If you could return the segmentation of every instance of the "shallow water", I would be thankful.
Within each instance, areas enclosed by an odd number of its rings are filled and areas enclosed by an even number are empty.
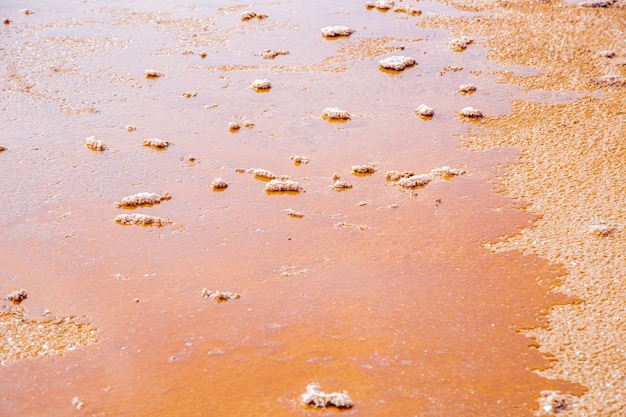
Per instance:
[[[310,382],[318,381],[324,391],[348,391],[355,403],[348,415],[532,415],[542,389],[576,390],[574,386],[541,378],[532,372],[549,364],[518,330],[544,324],[541,313],[551,305],[568,300],[549,291],[563,271],[535,257],[492,253],[481,245],[533,224],[522,204],[497,194],[497,173],[519,156],[513,151],[472,152],[460,148],[459,137],[474,125],[455,116],[469,104],[490,115],[505,114],[522,92],[486,74],[495,67],[478,44],[459,54],[447,48],[450,32],[418,28],[417,23],[430,13],[462,14],[438,3],[418,2],[422,17],[366,9],[362,1],[345,3],[276,1],[256,4],[252,9],[269,15],[269,19],[242,22],[239,15],[248,5],[229,2],[71,2],[32,2],[33,15],[19,14],[22,5],[9,1],[0,6],[0,13],[13,21],[0,28],[2,143],[8,150],[0,154],[0,278],[3,292],[26,287],[30,296],[22,305],[32,319],[42,318],[46,308],[58,317],[76,315],[98,329],[99,343],[56,357],[46,356],[1,367],[1,415],[173,415],[312,414],[298,399]],[[163,228],[117,225],[112,220],[117,214],[132,212],[114,207],[122,197],[141,192],[171,192],[172,200],[134,211],[173,219]],[[467,169],[467,175],[431,183],[411,196],[385,180],[387,170],[413,170],[419,174],[444,165]],[[262,168],[290,176],[306,189],[302,194],[267,195],[264,182],[234,168]],[[396,74],[377,69],[377,59],[394,54],[413,56],[419,65]],[[357,30],[351,37],[332,40],[321,38],[320,27],[343,23]],[[200,298],[202,288],[240,293],[242,298],[222,303]],[[342,107],[353,115],[348,123],[328,122],[320,117],[325,107]],[[377,162],[380,171],[368,176],[351,176],[351,165]],[[84,139],[94,134],[110,148],[101,154],[85,148]],[[175,142],[162,152],[140,145],[151,136]],[[422,102],[436,109],[434,119],[424,121],[412,112]],[[256,94],[248,86],[259,77],[271,80],[272,90]],[[331,191],[333,172],[354,185],[349,191]],[[256,54],[266,49],[288,49],[290,54],[266,61]],[[233,133],[228,130],[228,121],[251,120],[256,126]],[[213,192],[209,184],[218,175],[231,184],[224,192]],[[460,95],[458,85],[471,82],[479,86],[477,93]],[[311,163],[297,166],[289,158],[297,153],[311,156]],[[163,71],[164,78],[145,79],[144,69]],[[306,215],[294,220],[283,212],[290,207]],[[70,402],[76,395],[86,404],[79,412]],[[439,74],[448,65],[464,67],[462,71]],[[197,91],[197,97],[181,98],[185,91]],[[122,128],[129,123],[138,127],[133,133]]]

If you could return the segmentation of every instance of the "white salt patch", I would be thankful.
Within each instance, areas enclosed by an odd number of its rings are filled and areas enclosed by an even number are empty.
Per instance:
[[[285,176],[280,176],[280,177],[274,173],[268,170],[257,168],[255,169],[250,169],[248,172],[259,178],[270,179],[270,180],[279,178],[283,179],[287,179],[289,177]]]
[[[258,91],[261,90],[269,90],[271,87],[271,83],[266,79],[259,79],[254,81],[251,85],[251,88]]]
[[[468,93],[477,91],[477,87],[473,84],[464,84],[459,87],[459,92]]]
[[[168,147],[172,142],[171,142],[157,138],[148,138],[143,141],[143,146],[145,146],[163,149]]]
[[[228,187],[228,183],[226,181],[219,177],[216,177],[212,182],[212,187],[215,189],[224,189]]]
[[[404,171],[403,173],[399,173],[396,171],[391,171],[387,174],[387,178],[399,178],[397,184],[404,188],[414,188],[424,186],[436,179],[445,179],[465,174],[467,172],[463,169],[458,169],[447,166],[443,166],[441,167],[432,169],[429,173],[414,175],[407,177],[405,176],[412,171]]]
[[[94,136],[90,136],[85,139],[85,146],[90,149],[96,151],[103,151],[106,149],[106,145],[103,141],[99,140]]]
[[[483,113],[479,110],[472,107],[465,107],[460,111],[460,115],[469,118],[481,118],[483,117]]]
[[[617,74],[609,74],[604,76],[590,80],[596,85],[606,87],[622,87],[626,86],[626,79]]]
[[[369,163],[371,164],[364,165],[360,165],[352,166],[352,173],[365,174],[375,173],[378,169],[376,164],[374,163]]]
[[[145,72],[145,76],[148,78],[155,78],[164,76],[164,74],[160,72],[153,69],[146,69]]]
[[[133,214],[120,214],[114,219],[116,223],[127,225],[150,225],[163,226],[171,223],[171,220],[158,217],[135,213]]]
[[[461,51],[466,49],[468,45],[472,43],[473,39],[469,37],[465,36],[460,37],[462,38],[456,38],[449,42],[448,46],[451,50],[456,51]]]
[[[417,114],[423,116],[428,117],[432,117],[434,114],[434,110],[430,107],[424,104],[420,104],[415,111]]]
[[[268,192],[299,192],[304,191],[302,187],[298,182],[286,180],[287,181],[272,180],[266,184],[265,190]]]
[[[416,65],[415,59],[409,57],[401,56],[393,56],[391,57],[385,58],[379,61],[378,63],[380,67],[385,69],[397,71],[401,71],[408,67]]]
[[[354,403],[346,391],[340,393],[336,392],[330,393],[326,393],[320,390],[320,386],[316,383],[312,383],[308,385],[305,393],[301,395],[301,402],[305,405],[311,405],[315,407],[322,408],[333,406],[339,408],[350,408],[354,406]]]
[[[142,192],[124,198],[120,201],[115,203],[115,206],[119,208],[126,207],[132,207],[150,204],[159,204],[161,201],[170,200],[172,196],[168,193],[161,195],[154,193]]]
[[[408,178],[414,175],[415,175],[413,171],[405,171],[401,172],[393,170],[387,172],[386,175],[387,180],[392,181],[397,181],[402,178]]]
[[[328,26],[321,29],[322,35],[326,37],[330,37],[349,36],[357,30],[352,29],[347,26],[339,25],[334,26]]]
[[[350,114],[346,111],[339,108],[334,107],[332,108],[329,107],[324,109],[322,117],[333,120],[350,120],[351,118]]]
[[[78,410],[82,409],[84,405],[84,402],[77,396],[76,396],[72,398],[71,403],[74,407]]]
[[[290,52],[287,50],[275,50],[265,49],[260,55],[265,59],[273,59],[277,56],[282,55],[288,55]]]
[[[590,223],[589,229],[591,233],[597,236],[604,237],[610,236],[614,234],[618,229],[618,225],[614,222],[607,220],[598,218],[594,218]]]
[[[608,58],[612,58],[616,55],[614,51],[610,50],[603,50],[598,53],[599,56]]]
[[[294,161],[297,164],[308,164],[310,161],[310,157],[303,155],[294,155],[296,156],[291,156],[290,159]]]
[[[304,217],[304,214],[293,209],[289,208],[290,209],[285,209],[284,212],[289,216],[295,218],[300,218]]]
[[[379,0],[374,3],[374,7],[375,7],[380,10],[388,10],[393,8],[395,4],[394,1],[388,0]]]
[[[349,183],[345,181],[338,181],[329,187],[337,191],[348,189],[350,189],[353,187],[352,184]]]
[[[28,291],[24,289],[19,289],[21,290],[14,291],[8,294],[5,298],[7,300],[12,302],[19,303],[26,299],[28,296]]]
[[[240,295],[235,293],[229,292],[213,291],[213,292],[205,288],[203,288],[201,292],[201,298],[209,298],[217,301],[218,302],[222,302],[227,301],[233,299],[239,299]]]
[[[466,170],[462,169],[452,168],[448,166],[443,166],[441,167],[435,168],[431,170],[431,174],[438,177],[442,177],[444,178],[457,176],[466,174]]]
[[[433,180],[433,175],[429,174],[420,174],[405,178],[399,178],[398,185],[405,188],[414,188],[427,185],[429,183]]]

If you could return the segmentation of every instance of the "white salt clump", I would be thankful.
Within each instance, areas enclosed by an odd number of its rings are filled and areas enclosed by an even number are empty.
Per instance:
[[[597,235],[595,236],[605,237],[613,235],[617,230],[618,228],[616,223],[608,220],[598,218],[594,218],[591,222],[589,228],[592,234]]]
[[[386,177],[388,181],[397,181],[402,178],[408,178],[414,175],[415,175],[413,171],[405,171],[401,172],[393,170],[386,173]]]
[[[350,189],[353,187],[352,184],[349,183],[345,181],[338,181],[329,187],[337,191],[348,189]]]
[[[429,173],[414,175],[407,177],[405,175],[411,172],[407,171],[401,174],[397,184],[404,188],[414,188],[424,186],[439,178],[444,179],[465,174],[466,170],[453,168],[447,166],[443,166],[441,167],[432,169]],[[399,173],[396,171],[390,171],[388,174],[388,178],[397,178]]]
[[[584,1],[577,4],[581,7],[593,7],[591,8],[600,7],[608,7],[614,4],[615,0],[592,0],[588,1]]]
[[[554,390],[545,390],[541,392],[541,397],[539,400],[540,411],[535,415],[555,415],[568,410],[574,411],[578,405],[579,399],[571,394],[567,394]],[[569,415],[571,413],[565,413]]]
[[[419,9],[417,9],[410,5],[405,5],[407,6],[399,6],[395,8],[394,7],[394,12],[400,13],[404,13],[415,16],[418,16],[422,14],[422,11]]]
[[[473,84],[464,84],[459,87],[459,92],[468,93],[477,91],[477,87]]]
[[[135,213],[133,214],[120,214],[114,219],[116,223],[127,225],[148,225],[163,226],[171,223],[171,220],[158,217]]]
[[[399,178],[398,185],[405,188],[414,188],[427,185],[429,183],[433,181],[433,175],[429,174],[420,174],[405,178]]]
[[[275,50],[265,49],[260,55],[265,59],[273,59],[277,56],[282,55],[288,55],[290,52],[287,50]]]
[[[378,62],[379,66],[385,69],[397,71],[401,71],[408,67],[416,65],[415,59],[409,57],[401,56],[392,56],[383,59]]]
[[[472,43],[473,39],[469,37],[465,36],[460,37],[462,38],[456,38],[449,42],[448,46],[451,50],[456,51],[461,51],[466,49],[468,45]]]
[[[304,214],[293,209],[289,208],[290,209],[285,209],[284,212],[289,216],[295,218],[300,218],[304,217]]]
[[[78,410],[82,409],[84,405],[84,402],[77,396],[76,396],[72,398],[71,403],[74,407]]]
[[[189,92],[184,92],[182,93],[182,97],[187,98],[195,97],[197,96],[197,92],[195,91],[187,91]]]
[[[420,104],[416,109],[415,112],[419,115],[426,117],[432,117],[434,114],[434,110],[430,107],[424,104]]]
[[[146,69],[145,72],[145,76],[148,78],[155,78],[164,76],[164,74],[160,72],[153,69]]]
[[[90,149],[96,151],[103,151],[106,149],[106,145],[103,141],[99,140],[94,136],[90,136],[85,139],[85,146]]]
[[[19,289],[21,290],[14,291],[8,294],[5,298],[6,300],[17,303],[20,303],[27,298],[28,294],[27,290],[23,289]]]
[[[243,21],[247,21],[252,19],[256,17],[256,18],[260,20],[264,19],[268,17],[266,14],[258,13],[257,13],[253,11],[244,11],[241,15],[241,20]]]
[[[360,165],[352,166],[352,173],[355,174],[368,174],[375,173],[378,169],[375,163],[369,163],[371,164],[364,165]]]
[[[129,125],[125,125],[124,128],[126,131],[131,132],[135,131],[137,129],[136,126],[128,124]]]
[[[332,177],[333,181],[335,182],[339,180],[341,178],[339,174],[338,173],[334,173]]]
[[[115,203],[115,206],[119,208],[126,207],[133,207],[150,204],[159,204],[161,201],[170,200],[172,196],[168,193],[161,195],[154,193],[142,192],[124,198],[120,201]]]
[[[472,107],[466,107],[461,110],[459,114],[462,116],[469,118],[481,118],[483,117],[483,113],[479,110]]]
[[[266,79],[259,79],[254,81],[251,85],[251,88],[257,91],[262,90],[269,90],[271,87],[271,83]]]
[[[339,408],[350,408],[354,406],[354,403],[346,391],[340,393],[336,392],[330,393],[326,393],[320,390],[320,386],[316,383],[312,383],[308,385],[305,393],[301,395],[301,402],[305,405],[311,405],[315,407],[322,408],[333,406]]]
[[[202,298],[209,298],[217,301],[218,302],[222,302],[227,301],[231,299],[239,299],[241,295],[234,293],[230,292],[226,292],[216,291],[212,292],[205,288],[203,288],[201,293]]]
[[[266,184],[265,190],[268,192],[299,192],[304,191],[302,187],[298,182],[286,180],[287,181],[276,180],[272,180]]]
[[[226,181],[219,177],[216,177],[212,182],[212,187],[215,189],[224,189],[228,187],[228,183]]]
[[[350,120],[351,118],[350,114],[346,111],[336,107],[332,108],[329,107],[324,109],[323,114],[322,116],[327,119],[336,120]]]
[[[393,8],[395,4],[394,1],[388,0],[378,0],[374,5],[377,9],[382,10],[388,10]]]
[[[143,146],[158,148],[159,148],[163,149],[168,147],[172,142],[171,142],[157,138],[148,138],[143,141]]]
[[[599,56],[608,58],[612,58],[616,55],[614,51],[610,50],[603,50],[598,53]]]
[[[321,29],[322,35],[326,37],[330,37],[349,36],[357,30],[352,29],[347,26],[339,25],[334,26],[328,26]]]
[[[463,169],[452,168],[448,166],[443,166],[441,167],[435,168],[431,170],[431,174],[437,177],[441,177],[445,178],[457,176],[466,174],[466,171]]]
[[[303,155],[294,155],[296,156],[291,156],[290,159],[294,161],[297,164],[308,164],[310,161],[310,157]]]
[[[280,177],[274,173],[268,170],[257,168],[255,169],[250,169],[248,172],[259,178],[270,179],[270,180],[279,178],[283,179],[287,179],[289,177],[287,176],[280,176]]]

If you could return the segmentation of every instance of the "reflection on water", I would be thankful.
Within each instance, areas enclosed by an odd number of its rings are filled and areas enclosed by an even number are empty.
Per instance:
[[[532,217],[493,190],[497,172],[518,156],[509,151],[473,153],[458,148],[458,136],[471,126],[456,115],[469,104],[489,115],[507,113],[509,100],[522,94],[484,74],[490,67],[479,44],[459,54],[446,48],[452,34],[415,26],[428,13],[459,13],[435,3],[420,2],[422,17],[366,9],[361,2],[271,2],[255,4],[254,10],[268,14],[268,19],[242,22],[239,14],[248,7],[227,2],[130,2],[105,4],[49,2],[30,5],[36,14],[22,15],[16,2],[4,2],[0,11],[13,21],[0,29],[3,143],[9,150],[1,153],[1,288],[5,293],[24,287],[30,296],[22,305],[31,318],[42,318],[46,308],[59,317],[79,315],[98,329],[99,343],[70,352],[12,364],[1,369],[1,415],[66,415],[82,401],[81,413],[92,415],[288,415],[312,413],[298,402],[307,385],[316,380],[325,391],[348,391],[355,404],[349,415],[533,415],[540,390],[576,388],[539,377],[532,372],[548,363],[517,330],[544,324],[541,313],[547,306],[567,300],[548,291],[562,271],[535,257],[491,253],[480,245],[532,224]],[[411,195],[385,179],[386,170],[425,172],[445,165],[467,169],[466,175],[432,182]],[[298,181],[306,191],[296,195],[264,193],[265,184],[245,170],[263,168]],[[173,199],[133,210],[115,208],[114,201],[139,192],[171,193]],[[161,228],[117,225],[111,220],[120,213],[139,213],[170,218],[174,223]],[[377,60],[395,54],[413,56],[419,64],[398,74],[379,71]],[[324,40],[320,27],[343,23],[357,30],[348,38]],[[325,107],[344,107],[353,117],[347,123],[329,123],[320,116]],[[201,296],[202,289],[240,293],[241,298],[219,303]],[[174,142],[167,150],[146,149],[141,142],[153,136]],[[93,134],[109,146],[102,154],[85,148],[84,138]],[[351,166],[375,163],[380,171],[368,176],[352,176]],[[273,84],[269,93],[257,94],[249,88],[253,80],[265,78]],[[420,103],[435,108],[435,118],[424,120],[413,113]],[[330,188],[336,173],[354,188],[339,193]],[[285,49],[291,52],[268,61],[258,54],[266,49]],[[255,126],[232,133],[228,122],[250,120]],[[219,176],[229,183],[228,189],[214,193],[210,183]],[[457,86],[471,82],[479,87],[474,94],[459,95]],[[311,157],[311,163],[297,165],[289,158],[300,153]],[[164,73],[163,77],[146,79],[143,71],[150,68]],[[305,215],[293,219],[284,212],[291,208]]]

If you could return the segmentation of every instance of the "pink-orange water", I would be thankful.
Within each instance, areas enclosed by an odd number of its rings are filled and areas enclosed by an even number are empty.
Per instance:
[[[59,2],[34,2],[32,15],[19,14],[22,5],[8,1],[0,9],[13,22],[0,28],[2,143],[8,150],[0,154],[0,290],[29,289],[29,299],[22,304],[34,320],[48,309],[56,316],[78,315],[98,329],[99,343],[56,357],[41,357],[0,368],[0,415],[192,416],[313,415],[299,400],[307,385],[316,380],[324,391],[348,391],[356,406],[346,414],[443,416],[490,415],[530,416],[538,407],[537,398],[544,389],[579,390],[562,382],[545,380],[533,372],[549,363],[518,330],[545,324],[541,313],[551,305],[568,300],[550,291],[563,271],[534,256],[490,252],[481,245],[533,224],[520,203],[497,194],[497,174],[518,156],[513,149],[477,153],[459,148],[460,136],[479,124],[461,121],[455,114],[469,104],[492,116],[508,112],[510,100],[523,94],[485,74],[492,68],[479,45],[458,54],[447,49],[450,32],[421,29],[416,23],[434,13],[461,14],[437,3],[417,2],[424,12],[420,18],[366,9],[360,1],[311,3],[280,1],[249,5],[227,2]],[[171,218],[174,224],[161,228],[117,225],[111,220],[123,211],[113,203],[136,192],[171,192],[172,200],[136,212]],[[431,183],[411,196],[385,180],[387,170],[411,170],[421,173],[443,165],[466,168],[467,175]],[[265,168],[299,181],[306,191],[297,195],[267,195],[264,182],[234,168]],[[418,66],[397,74],[379,71],[377,60],[395,53],[416,57]],[[320,27],[345,23],[358,31],[349,38],[324,40]],[[348,123],[330,123],[320,117],[324,107],[342,107],[353,115]],[[241,299],[220,303],[200,297],[202,288],[240,293]],[[351,176],[351,165],[377,162],[380,171],[370,176]],[[160,152],[140,145],[149,136],[174,141],[170,148]],[[102,154],[85,148],[84,138],[94,134],[110,147]],[[412,112],[422,102],[436,108],[433,120],[422,120]],[[272,82],[270,93],[254,93],[248,85],[262,77]],[[266,61],[256,54],[266,49],[288,49],[291,54]],[[354,185],[340,193],[330,189],[334,172]],[[248,8],[269,15],[267,20],[240,21],[240,13]],[[231,134],[228,121],[251,120],[256,126]],[[231,184],[224,192],[213,192],[209,183],[218,175]],[[476,94],[460,95],[455,89],[470,81],[480,86]],[[311,156],[311,163],[297,166],[289,158],[297,153]],[[160,79],[146,79],[143,72],[150,67],[166,74]],[[296,220],[283,212],[290,207],[306,215]],[[438,74],[447,65],[464,67],[462,71]],[[78,411],[70,402],[76,395],[86,404]],[[197,97],[181,98],[185,91],[197,91]],[[134,133],[122,128],[129,123],[138,127]]]

